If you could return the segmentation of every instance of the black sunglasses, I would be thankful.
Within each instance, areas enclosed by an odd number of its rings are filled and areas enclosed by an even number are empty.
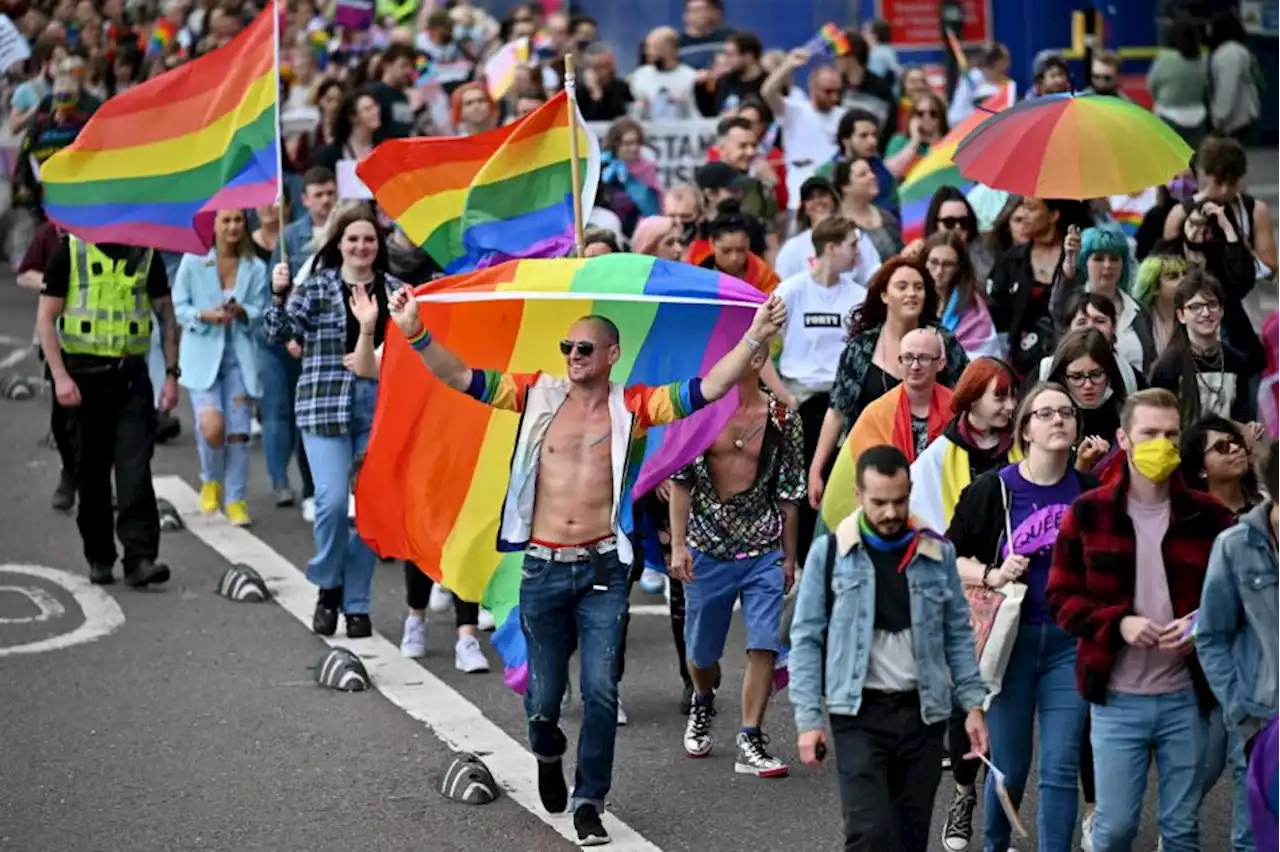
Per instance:
[[[961,227],[968,228],[968,221],[967,217],[938,217],[936,221],[938,225],[947,230],[953,230]]]
[[[1211,452],[1224,455],[1228,454],[1234,449],[1244,449],[1244,441],[1238,437],[1230,437],[1228,438],[1222,438],[1205,448],[1207,453]]]
[[[559,345],[562,355],[568,356],[576,349],[578,355],[584,357],[589,357],[594,353],[595,345],[592,341],[581,340],[577,341],[565,339],[561,341]]]

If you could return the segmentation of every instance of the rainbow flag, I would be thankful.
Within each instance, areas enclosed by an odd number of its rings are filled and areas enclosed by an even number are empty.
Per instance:
[[[388,140],[357,165],[357,174],[373,193],[378,203],[415,243],[422,246],[447,272],[454,273],[516,258],[563,256],[573,244],[573,207],[569,137],[570,108],[577,110],[563,91],[520,121],[471,137]],[[599,144],[595,134],[587,130],[579,112],[576,122],[579,143],[581,190],[584,211],[590,211],[596,195],[600,168]]]
[[[655,387],[702,375],[738,342],[763,294],[744,283],[711,270],[635,254],[613,254],[590,259],[520,260],[425,284],[416,290],[423,322],[438,342],[471,366],[506,371],[564,373],[564,360],[557,345],[573,322],[589,313],[610,317],[620,328],[622,356],[611,374],[614,383]],[[499,515],[507,488],[520,415],[491,408],[442,386],[397,332],[388,333],[372,438],[356,486],[357,523],[361,536],[380,554],[411,560],[464,600],[483,602],[499,625],[493,640],[509,671],[509,683],[518,688],[525,649],[517,608],[522,554],[498,552]],[[736,392],[691,417],[649,432],[633,450],[632,462],[644,456],[631,494],[643,494],[706,449],[726,425],[736,403]],[[631,528],[631,499],[623,501],[622,528]]]
[[[529,38],[521,38],[505,45],[486,61],[483,70],[483,75],[491,98],[495,101],[501,100],[514,85],[517,68],[530,60],[531,47]]]
[[[847,35],[835,23],[827,23],[819,31],[803,48],[814,57],[823,56],[845,56],[851,52],[851,42]]]
[[[163,55],[174,42],[178,34],[178,26],[167,18],[161,17],[154,26],[146,50],[147,56]]]
[[[1014,88],[1010,85],[988,98],[981,107],[948,133],[943,139],[932,145],[927,154],[910,169],[899,189],[902,218],[903,240],[908,243],[923,236],[924,223],[931,197],[942,186],[954,186],[967,192],[974,184],[963,177],[953,162],[953,157],[961,141],[989,117],[1009,107],[1013,102]]]
[[[91,118],[72,144],[49,159],[41,169],[46,215],[67,231],[90,242],[111,242],[180,252],[203,253],[210,247],[215,211],[224,208],[251,208],[273,203],[278,193],[277,75],[273,12],[270,7],[229,44],[109,100]]]

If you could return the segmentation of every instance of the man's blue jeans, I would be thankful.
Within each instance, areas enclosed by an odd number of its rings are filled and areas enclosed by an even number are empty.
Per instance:
[[[1108,693],[1106,705],[1093,705],[1091,723],[1097,797],[1093,835],[1094,852],[1128,852],[1140,827],[1141,809],[1146,791],[1152,749],[1155,754],[1158,781],[1157,812],[1164,852],[1197,852],[1200,846],[1198,817],[1203,791],[1203,763],[1208,721],[1201,715],[1194,689],[1189,688],[1160,696]]]
[[[527,644],[529,680],[525,701],[531,750],[540,762],[560,760],[568,743],[559,726],[562,699],[569,678],[568,663],[576,645],[579,650],[583,718],[579,739],[572,808],[589,803],[602,810],[611,782],[617,724],[617,662],[627,604],[627,580],[630,567],[619,563],[616,553],[601,555],[607,575],[607,591],[593,591],[597,568],[590,562],[564,564],[525,557],[520,594],[520,617]]]
[[[1015,805],[1020,805],[1031,766],[1037,717],[1039,740],[1039,800],[1036,808],[1038,847],[1043,852],[1071,852],[1078,810],[1077,783],[1080,745],[1089,707],[1077,691],[1075,681],[1076,640],[1054,624],[1021,624],[999,693],[992,702],[986,718],[990,738],[992,763],[1006,775],[1007,790]],[[1010,847],[1011,827],[998,800],[993,777],[988,772],[985,796],[984,849],[988,852],[1003,852]]]

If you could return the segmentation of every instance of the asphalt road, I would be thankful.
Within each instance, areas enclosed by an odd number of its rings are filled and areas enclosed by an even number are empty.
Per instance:
[[[563,835],[508,796],[482,809],[451,804],[433,790],[452,752],[422,719],[436,719],[451,743],[471,736],[524,744],[523,707],[496,674],[463,676],[452,668],[452,614],[433,617],[422,679],[397,684],[394,693],[335,694],[312,683],[313,668],[327,647],[280,604],[236,605],[215,596],[213,586],[229,562],[206,543],[226,533],[209,527],[165,535],[162,552],[175,574],[164,591],[139,593],[117,586],[101,596],[67,578],[86,575],[74,522],[47,508],[58,474],[56,453],[41,444],[48,427],[48,394],[38,387],[39,397],[0,405],[0,553],[0,848],[17,852],[171,852],[175,850],[342,852],[353,850],[559,850],[573,848]],[[731,738],[738,707],[732,687],[722,694],[717,752],[709,760],[689,761],[681,749],[680,690],[666,618],[639,614],[632,621],[623,698],[632,722],[619,732],[615,776],[607,810],[644,838],[617,848],[674,850],[833,850],[840,846],[840,818],[833,770],[798,767],[789,705],[781,695],[765,724],[777,753],[794,765],[790,779],[767,781],[733,775]],[[301,569],[312,552],[310,531],[297,512],[272,506],[260,454],[255,451],[250,507],[258,524],[239,540]],[[34,315],[34,298],[0,272],[0,371],[36,376],[39,364],[22,352]],[[380,565],[375,576],[374,625],[379,634],[398,644],[404,611],[400,567]],[[178,408],[186,430],[176,442],[158,449],[153,473],[197,484],[189,402]],[[1221,783],[1212,793],[1202,815],[1204,850],[1229,849],[1229,784]],[[503,780],[520,789],[532,775],[532,757],[506,752],[493,758]],[[1276,205],[1276,151],[1253,156],[1250,167],[1263,198]],[[1137,849],[1155,849],[1154,808],[1149,800]],[[743,659],[732,654],[725,660],[726,683],[739,683]],[[451,715],[461,696],[489,720]],[[951,785],[944,777],[933,827],[938,832]],[[577,708],[565,718],[571,743],[576,739]],[[1034,788],[1022,808],[1034,825]],[[108,633],[73,645],[94,626]],[[661,604],[637,591],[633,604]],[[742,647],[737,626],[727,647]],[[26,564],[54,569],[32,575]],[[385,658],[369,665],[403,665]]]

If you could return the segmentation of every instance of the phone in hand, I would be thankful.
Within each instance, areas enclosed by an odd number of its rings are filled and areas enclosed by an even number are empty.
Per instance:
[[[815,756],[818,761],[821,762],[825,759],[827,751],[825,742],[819,741],[815,746]]]

